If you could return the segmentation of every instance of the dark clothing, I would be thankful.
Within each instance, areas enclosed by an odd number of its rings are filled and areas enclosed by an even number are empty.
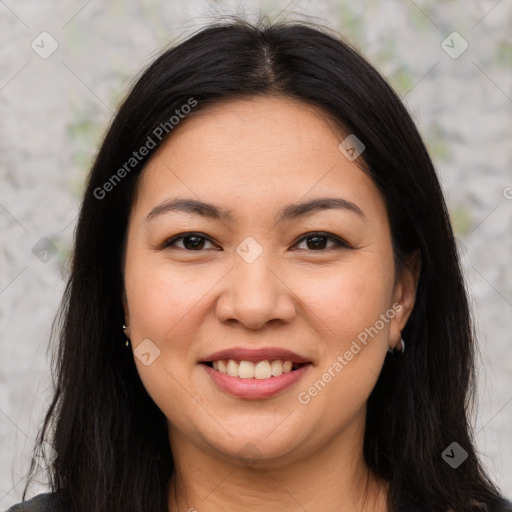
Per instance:
[[[27,501],[15,504],[5,512],[66,512],[59,507],[54,493],[45,493],[43,494],[39,494]]]
[[[43,493],[45,494],[40,494],[29,500],[23,503],[18,503],[10,508],[5,512],[70,512],[59,507],[55,495],[51,493]],[[512,512],[512,502],[503,499],[502,502],[497,506],[492,508],[487,512]],[[405,510],[402,512],[428,512],[427,508],[423,509]]]

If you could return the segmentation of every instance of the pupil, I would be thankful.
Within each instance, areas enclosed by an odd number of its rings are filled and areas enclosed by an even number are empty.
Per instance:
[[[327,237],[316,235],[314,236],[308,237],[308,248],[319,248],[319,246],[321,246],[320,248],[325,248],[323,247],[325,244],[325,238]],[[312,244],[309,243],[310,240],[315,240],[317,241]],[[320,242],[318,242],[320,238],[321,241],[322,239],[324,243]]]
[[[189,236],[184,238],[184,244],[185,248],[190,249],[197,249],[202,247],[202,244],[204,244],[204,240],[200,237],[196,236]],[[195,240],[195,241],[191,243],[186,242],[191,240]]]

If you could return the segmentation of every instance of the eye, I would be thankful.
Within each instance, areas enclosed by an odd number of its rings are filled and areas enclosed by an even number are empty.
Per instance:
[[[336,236],[323,232],[313,232],[305,235],[296,242],[296,245],[300,243],[306,242],[307,248],[316,251],[326,250],[326,241],[330,240],[330,241],[334,242],[334,248],[351,248],[349,244],[343,240]]]
[[[199,251],[204,249],[205,242],[208,243],[212,243],[209,238],[198,233],[182,233],[184,234],[177,235],[164,242],[162,247],[167,248],[177,248],[186,250],[191,251]],[[183,239],[183,246],[177,246],[176,242]]]
[[[323,232],[311,232],[301,237],[294,245],[306,242],[307,248],[316,252],[332,248],[352,248],[348,243],[336,236]],[[162,248],[176,248],[185,250],[191,252],[204,250],[207,243],[214,244],[208,237],[200,233],[182,233],[169,239],[162,244]],[[330,247],[325,247],[328,241],[334,242]],[[177,245],[177,241],[184,241],[182,246]]]

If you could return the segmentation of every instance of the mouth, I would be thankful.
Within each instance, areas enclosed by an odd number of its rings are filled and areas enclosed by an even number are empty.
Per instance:
[[[311,362],[295,362],[288,360],[267,359],[259,361],[252,361],[232,359],[218,359],[214,360],[201,362],[199,366],[202,367],[216,389],[240,399],[251,400],[258,400],[269,399],[280,394],[291,387],[304,377],[313,365]]]

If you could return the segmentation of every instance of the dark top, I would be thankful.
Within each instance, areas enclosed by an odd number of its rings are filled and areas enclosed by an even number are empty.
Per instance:
[[[27,501],[16,504],[9,508],[6,512],[66,512],[60,510],[56,501],[55,497],[55,493],[44,493],[38,495]]]
[[[69,512],[58,507],[55,493],[43,493],[45,494],[40,494],[25,502],[16,504],[10,508],[5,512]],[[488,512],[512,512],[512,502],[503,499],[499,505],[489,510]],[[428,512],[426,508],[412,510],[408,508],[407,512]]]

